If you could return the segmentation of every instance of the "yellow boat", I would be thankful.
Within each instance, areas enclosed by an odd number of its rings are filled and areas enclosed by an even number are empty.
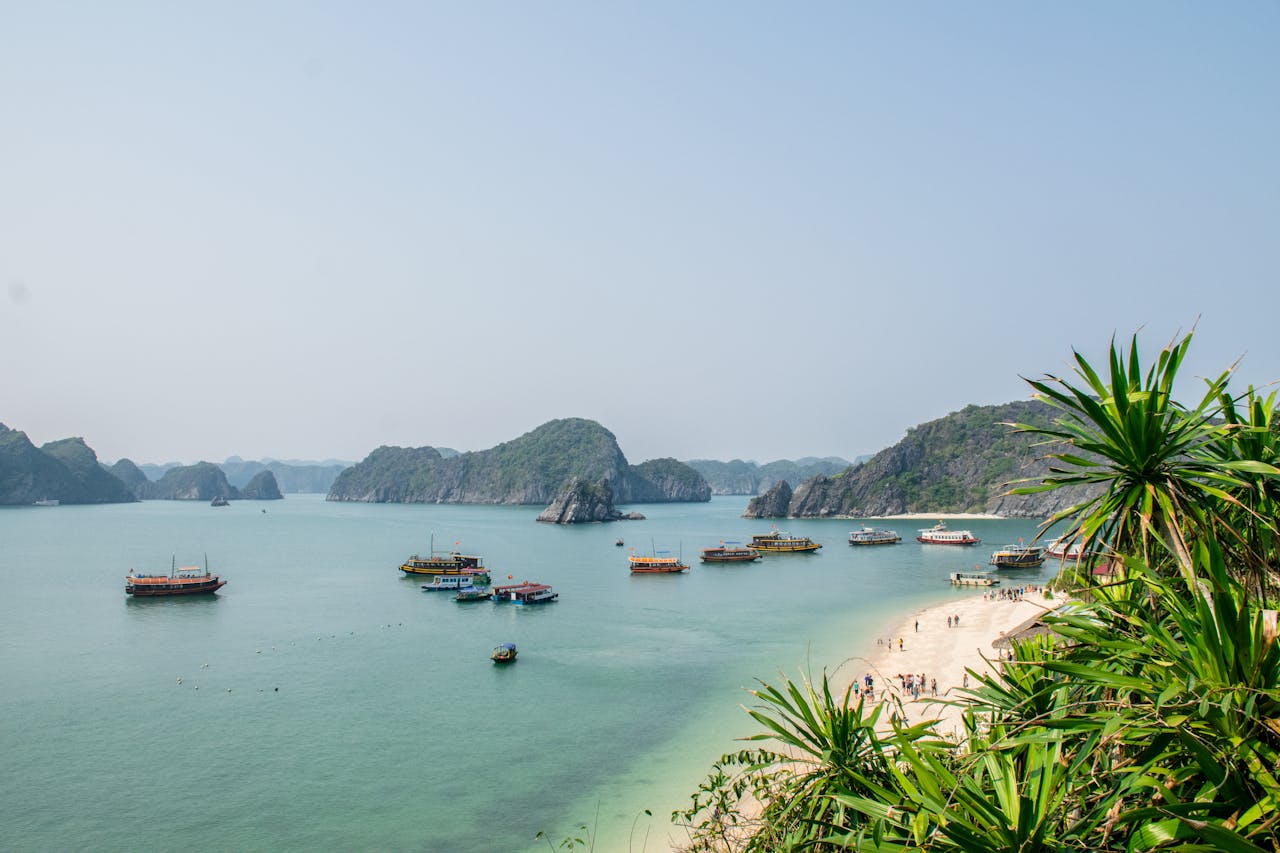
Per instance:
[[[775,530],[768,534],[753,535],[750,547],[758,551],[773,552],[814,552],[823,546],[807,537],[794,537],[787,533]]]

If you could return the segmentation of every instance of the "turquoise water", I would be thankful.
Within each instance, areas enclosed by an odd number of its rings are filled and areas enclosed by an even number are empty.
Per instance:
[[[298,495],[271,504],[235,503],[225,509],[180,502],[0,510],[0,817],[0,848],[8,850],[311,850],[518,851],[548,848],[533,837],[541,830],[557,842],[584,822],[593,828],[597,850],[666,850],[669,811],[684,804],[715,758],[754,728],[742,708],[754,679],[833,668],[914,607],[955,596],[944,577],[988,558],[990,546],[1034,534],[1031,521],[966,522],[985,542],[973,550],[934,546],[848,547],[846,520],[787,521],[786,528],[826,544],[816,555],[777,555],[751,565],[702,566],[697,549],[768,530],[770,523],[738,519],[746,498],[718,498],[705,505],[641,505],[646,521],[572,527],[538,525],[533,507],[338,504]],[[427,593],[395,568],[409,554],[429,551],[433,531],[438,549],[454,543],[484,556],[496,582],[531,579],[555,585],[560,601],[537,607],[456,602],[445,593]],[[175,553],[180,565],[208,562],[230,582],[215,596],[134,601],[123,593],[126,570],[165,571]],[[640,551],[682,549],[693,570],[678,576],[629,576],[620,536]],[[517,664],[495,668],[487,657],[495,643],[511,640],[521,648]],[[924,522],[896,522],[907,540]]]

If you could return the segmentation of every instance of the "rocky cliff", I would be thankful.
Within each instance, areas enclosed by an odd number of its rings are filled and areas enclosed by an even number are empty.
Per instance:
[[[606,480],[593,484],[579,477],[573,477],[537,518],[539,522],[561,524],[611,521],[621,517],[621,513],[614,508],[611,488]]]
[[[24,433],[0,424],[0,505],[26,505],[45,498],[69,504],[128,502],[135,500],[124,484],[101,467],[94,452],[79,438],[67,439],[47,444],[42,448],[35,447]]]
[[[210,462],[199,462],[194,465],[171,468],[157,482],[141,484],[138,496],[147,499],[176,500],[198,500],[209,501],[218,496],[235,501],[241,498],[239,491],[230,485],[220,467]]]
[[[548,504],[570,480],[577,477],[591,484],[607,480],[616,502],[710,500],[710,490],[698,474],[675,460],[658,460],[633,468],[624,457],[612,433],[593,421],[573,418],[551,421],[518,438],[487,450],[446,457],[431,447],[414,448],[380,447],[364,460],[341,473],[328,493],[328,500],[388,502],[422,502],[502,504]]]
[[[762,495],[752,499],[742,517],[749,518],[764,518],[787,517],[790,508],[793,492],[788,482],[784,480],[775,484]]]
[[[108,468],[111,474],[121,480],[129,491],[136,497],[138,490],[142,484],[148,481],[147,476],[137,465],[127,458],[122,458]]]
[[[283,498],[273,472],[269,470],[264,470],[257,473],[240,491],[242,498],[248,500],[279,500]]]
[[[863,517],[932,512],[980,512],[1015,517],[1043,518],[1082,499],[1084,492],[1078,489],[1065,489],[1034,495],[1005,496],[1011,481],[1041,476],[1049,467],[1043,456],[1048,450],[1037,437],[1018,434],[1002,423],[1013,422],[1049,425],[1055,411],[1039,401],[1024,401],[995,406],[972,406],[909,430],[903,441],[833,476],[815,476],[796,487],[783,513],[777,502],[752,501],[746,513],[749,517],[822,517],[842,515]]]

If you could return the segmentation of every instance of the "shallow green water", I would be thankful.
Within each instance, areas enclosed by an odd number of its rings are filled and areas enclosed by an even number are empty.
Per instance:
[[[538,830],[558,841],[582,822],[593,825],[599,850],[664,850],[670,810],[683,804],[713,760],[753,728],[740,707],[754,678],[833,667],[912,607],[953,596],[945,575],[986,560],[992,546],[1035,532],[1031,522],[969,522],[985,542],[976,548],[846,546],[849,520],[792,521],[785,527],[826,544],[817,555],[778,555],[752,565],[701,566],[696,550],[770,527],[739,518],[746,498],[718,498],[705,505],[642,505],[647,521],[565,528],[534,523],[535,508],[337,504],[313,495],[213,509],[203,503],[155,502],[117,506],[0,510],[0,848],[10,850],[532,850]],[[458,604],[445,593],[425,593],[395,568],[409,553],[426,553],[434,530],[438,549],[454,543],[484,556],[496,582],[530,579],[553,584],[562,598],[549,606]],[[175,552],[180,565],[208,560],[229,582],[217,596],[133,601],[122,590],[127,569],[166,571]],[[640,550],[681,548],[694,569],[682,576],[629,576],[619,535]],[[507,639],[520,645],[520,661],[502,669],[487,660],[492,646]],[[909,541],[920,522],[894,523]]]

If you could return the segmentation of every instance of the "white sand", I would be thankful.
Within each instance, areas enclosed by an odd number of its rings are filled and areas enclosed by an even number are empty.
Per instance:
[[[966,668],[981,673],[998,664],[999,653],[992,644],[1003,635],[1035,616],[1062,605],[1063,598],[1046,599],[1038,592],[1026,594],[1021,600],[985,599],[984,592],[999,591],[1002,586],[989,589],[977,588],[970,597],[923,609],[908,616],[886,636],[879,639],[873,651],[865,657],[851,660],[849,676],[860,680],[868,672],[872,675],[877,700],[882,699],[885,688],[902,697],[909,723],[934,718],[943,720],[938,730],[945,734],[959,734],[960,713],[957,709],[939,704],[936,700],[947,698],[948,691],[962,687]],[[937,680],[937,699],[928,688],[915,701],[903,690],[898,674],[923,673],[927,687]],[[954,621],[948,628],[948,616]]]

